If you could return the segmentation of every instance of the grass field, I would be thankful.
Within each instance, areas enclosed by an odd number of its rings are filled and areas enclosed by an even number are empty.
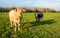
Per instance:
[[[21,26],[21,31],[17,32],[19,31],[16,32],[16,37],[19,38],[60,38],[60,13],[44,13],[43,21],[38,23],[35,22],[35,20],[34,13],[23,13],[22,25]],[[8,13],[0,13],[0,38],[10,38],[8,37],[12,38],[12,37],[14,33],[13,29],[10,28],[9,17],[8,18]]]

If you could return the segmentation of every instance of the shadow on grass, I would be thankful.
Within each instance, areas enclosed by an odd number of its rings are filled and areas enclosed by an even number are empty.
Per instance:
[[[51,20],[46,20],[39,22],[34,22],[36,21],[33,22],[23,23],[23,27],[28,28],[28,27],[32,27],[36,26],[43,25],[47,24],[50,25],[56,22],[55,21],[54,19],[49,19]],[[26,23],[27,26],[25,26]],[[31,25],[28,25],[29,24]]]

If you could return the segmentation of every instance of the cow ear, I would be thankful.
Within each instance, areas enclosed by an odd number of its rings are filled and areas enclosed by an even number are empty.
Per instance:
[[[17,8],[16,11],[17,13]]]
[[[17,12],[17,9],[14,10]]]

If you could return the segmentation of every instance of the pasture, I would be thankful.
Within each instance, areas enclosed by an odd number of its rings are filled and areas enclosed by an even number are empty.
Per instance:
[[[35,20],[34,13],[23,13],[23,17],[21,26],[21,30],[16,32],[16,34],[17,38],[60,38],[60,13],[44,13],[43,20],[42,22],[36,23]],[[12,38],[13,34],[14,34],[14,30],[10,28],[10,25],[8,13],[0,13],[0,38]]]

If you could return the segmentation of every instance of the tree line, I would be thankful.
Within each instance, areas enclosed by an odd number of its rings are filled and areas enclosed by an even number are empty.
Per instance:
[[[55,12],[60,12],[60,11],[57,11],[53,9],[47,8],[33,8],[31,9],[23,8],[25,12],[32,12],[41,11],[45,13],[48,12],[52,12],[57,13]],[[0,7],[0,12],[8,12],[12,9],[16,8],[17,7],[6,8]],[[33,10],[32,11],[32,9],[33,9]]]

